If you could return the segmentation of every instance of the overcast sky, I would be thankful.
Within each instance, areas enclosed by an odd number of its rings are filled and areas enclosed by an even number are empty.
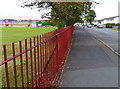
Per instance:
[[[18,5],[18,1],[16,0],[1,0],[0,3],[0,19],[27,19],[40,20],[41,13],[40,11],[39,13],[36,9],[32,10],[29,8],[23,8]],[[97,16],[96,19],[100,19],[108,17],[117,16],[118,14],[118,3],[120,0],[94,0],[100,3],[97,5],[95,5],[95,8],[93,8],[96,12]],[[43,12],[42,10],[42,13],[46,12],[45,11]]]
[[[95,5],[95,8],[93,8],[96,12],[97,16],[96,19],[101,19],[109,17],[116,16],[118,15],[118,3],[120,0],[94,0],[100,3],[97,5]]]

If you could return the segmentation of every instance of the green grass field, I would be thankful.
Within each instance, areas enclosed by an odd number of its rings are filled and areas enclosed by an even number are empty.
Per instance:
[[[54,30],[58,28],[56,27],[45,27],[37,28],[39,27],[35,28],[17,28],[19,27],[13,28],[9,28],[9,27],[7,28],[2,28],[2,44],[7,44],[7,53],[8,57],[11,57],[12,56],[12,52],[11,43],[14,42],[15,42],[16,53],[19,53],[18,42],[20,40],[22,40],[23,42],[23,46],[24,46],[24,39],[30,38],[31,37],[33,38],[35,36],[49,32]],[[14,87],[15,84],[14,79],[14,72],[13,65],[13,61],[9,61],[8,64],[9,75],[10,85],[12,87]],[[19,87],[23,86],[21,84],[22,79],[21,81],[20,63],[20,60],[18,56],[15,60],[16,60],[17,74],[17,79],[18,77],[17,83],[18,81],[18,85]],[[24,79],[25,84],[24,82],[25,86],[26,86],[26,61],[25,54],[22,55],[23,59],[23,69],[24,67],[23,72],[24,72],[23,76],[24,74],[24,78],[25,80]],[[6,79],[5,72],[5,68],[6,67],[2,66],[2,86],[5,87],[6,87]],[[30,64],[30,59],[28,62],[29,67],[28,70],[29,74],[30,73],[30,69],[31,65]],[[31,81],[31,75],[27,76],[29,77],[29,81]],[[30,55],[28,55],[28,58],[30,58]],[[3,57],[2,55],[2,59],[3,61]],[[24,47],[23,48],[24,51]],[[28,44],[29,46],[29,43]],[[37,64],[37,61],[36,62]]]
[[[35,27],[28,28],[27,26],[27,28],[21,27],[22,28],[18,27],[13,28],[11,27],[4,27],[6,28],[2,28],[2,44],[8,44],[12,42],[18,42],[19,40],[23,40],[27,38],[42,34],[52,31],[56,29],[58,28],[56,27],[40,27],[42,28],[38,27],[35,28]]]

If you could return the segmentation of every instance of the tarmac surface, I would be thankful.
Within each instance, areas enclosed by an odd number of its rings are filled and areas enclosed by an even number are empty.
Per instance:
[[[66,64],[65,65],[64,70],[61,76],[60,83],[60,87],[118,87],[118,56],[108,48],[108,47],[98,40],[88,32],[83,29],[79,28],[81,27],[76,27],[76,29],[74,32],[73,40],[72,43],[71,47]]]
[[[87,28],[87,26],[85,30],[96,37],[100,39],[99,40],[103,41],[104,43],[110,47],[116,52],[118,53],[116,54],[120,54],[119,50],[118,49],[118,44],[120,44],[120,39],[118,39],[119,37],[120,31],[109,28],[95,28],[97,27]]]

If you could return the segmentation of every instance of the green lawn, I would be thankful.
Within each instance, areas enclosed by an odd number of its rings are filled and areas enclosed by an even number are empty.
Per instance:
[[[23,40],[27,38],[42,34],[52,31],[58,28],[56,27],[30,27],[32,28],[25,27],[27,28],[21,27],[14,27],[16,28],[8,27],[4,27],[6,28],[2,28],[2,44],[8,44],[12,42],[18,42],[19,40]]]
[[[22,40],[23,42],[23,51],[24,49],[24,39],[36,36],[42,34],[52,31],[58,28],[56,27],[43,27],[39,28],[41,27],[33,28],[22,28],[24,27],[20,28],[16,27],[17,28],[11,28],[7,27],[9,28],[2,28],[2,44],[7,44],[7,56],[10,57],[12,56],[12,52],[11,43],[14,42],[15,42],[15,45],[16,53],[19,53],[19,49],[18,44],[17,44],[19,40]],[[14,79],[14,72],[13,65],[13,61],[9,61],[8,63],[9,79],[11,88],[12,86],[13,88],[15,84]],[[14,60],[16,60],[17,73],[17,77],[18,87],[21,87],[22,86],[21,83],[22,80],[21,79],[20,62],[20,58],[18,57]],[[25,54],[22,55],[23,59],[23,67],[24,83],[25,81],[24,85],[26,86],[26,62],[25,58],[26,60]],[[2,86],[5,87],[6,87],[6,79],[5,72],[5,68],[6,67],[2,66]],[[28,75],[29,79],[29,82],[31,82],[31,78],[30,71],[31,73],[30,68],[31,68],[30,61],[29,59],[28,61],[29,69],[28,67],[29,77]],[[30,55],[28,55],[28,58],[30,59]],[[3,59],[3,54],[2,56],[2,61]],[[36,66],[37,70],[39,69]],[[32,53],[33,55],[33,50]],[[37,64],[37,59],[36,62]],[[0,29],[1,31],[1,27]],[[0,71],[1,73],[1,69]],[[35,79],[34,81],[36,81]],[[28,44],[29,46],[29,43]]]

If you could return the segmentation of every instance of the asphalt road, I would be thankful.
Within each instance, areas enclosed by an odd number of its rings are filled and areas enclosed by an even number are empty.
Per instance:
[[[118,39],[118,34],[120,34],[120,31],[115,30],[108,28],[104,28],[100,29],[102,28],[98,28],[92,27],[94,28],[86,28],[85,30],[94,36],[98,39],[99,39],[104,42],[104,43],[110,47],[116,52],[119,54],[120,54],[119,50],[118,49],[118,44],[120,44],[120,39]]]
[[[94,35],[98,35],[99,33],[103,35],[103,34],[107,34],[107,30],[105,33],[101,31],[101,30],[103,29],[99,29],[100,31],[94,31],[97,29],[81,29],[80,27],[76,27],[76,29],[74,32],[74,34],[71,49],[69,53],[67,61],[65,65],[64,70],[61,77],[60,82],[60,87],[118,87],[118,55],[117,55],[113,52],[104,44],[94,37]],[[98,38],[105,38],[100,35],[99,34]],[[116,37],[115,35],[114,38]],[[107,42],[106,39],[105,41]],[[115,33],[116,35],[116,32]],[[111,34],[112,36],[112,33]]]

